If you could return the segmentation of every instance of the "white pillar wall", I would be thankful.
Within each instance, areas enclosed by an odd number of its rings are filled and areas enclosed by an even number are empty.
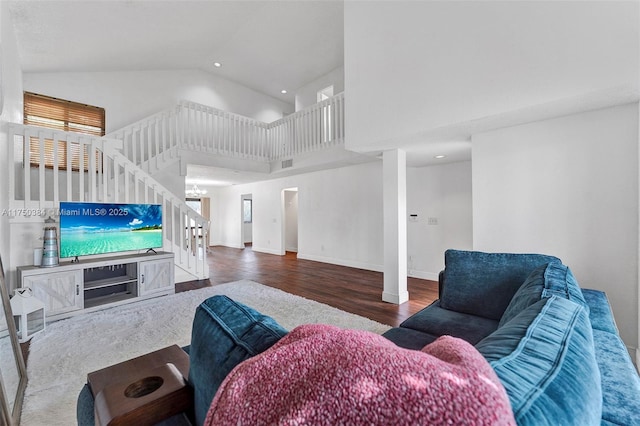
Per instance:
[[[390,303],[401,304],[409,300],[409,295],[407,289],[407,223],[406,192],[407,188],[406,179],[406,152],[402,150],[391,150],[383,152],[383,209],[384,231],[384,286],[382,296],[382,300]]]

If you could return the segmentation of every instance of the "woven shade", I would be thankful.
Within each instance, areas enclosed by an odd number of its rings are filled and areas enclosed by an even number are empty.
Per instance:
[[[24,92],[24,124],[50,128],[67,132],[73,132],[101,136],[105,135],[105,108],[96,107],[28,92]],[[53,168],[55,163],[54,154],[54,145],[57,145],[58,151],[57,165],[59,169],[68,169],[70,165],[73,170],[80,170],[80,159],[84,159],[83,170],[88,170],[89,159],[87,149],[82,149],[80,144],[61,140],[43,139],[43,153],[45,167]],[[29,142],[29,163],[34,166],[39,166],[41,156],[40,141],[38,137],[32,136]],[[99,162],[99,157],[96,153],[96,161]]]

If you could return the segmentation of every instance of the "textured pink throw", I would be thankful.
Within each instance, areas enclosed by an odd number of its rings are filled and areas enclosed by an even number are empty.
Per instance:
[[[296,328],[267,351],[240,364],[227,376],[216,394],[205,421],[208,426],[233,425],[418,425],[451,424],[484,425],[511,425],[515,423],[506,392],[491,367],[473,346],[462,340],[447,336],[440,338],[420,351],[402,349],[379,335],[363,331],[345,330],[325,325],[305,325]]]

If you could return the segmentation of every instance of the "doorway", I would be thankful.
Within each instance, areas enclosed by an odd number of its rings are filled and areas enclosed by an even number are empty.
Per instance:
[[[298,188],[289,188],[283,190],[282,196],[283,204],[283,238],[285,251],[298,253]]]
[[[242,194],[241,197],[241,246],[244,247],[248,245],[252,245],[252,237],[253,215],[253,205],[252,194]]]

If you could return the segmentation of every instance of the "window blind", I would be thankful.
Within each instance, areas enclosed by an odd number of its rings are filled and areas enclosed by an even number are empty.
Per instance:
[[[105,109],[98,107],[28,92],[24,92],[24,124],[45,127],[67,132],[73,132],[101,136],[105,135]],[[77,143],[62,140],[56,141],[49,139],[44,139],[44,157],[45,167],[54,168],[54,144],[57,144],[58,152],[58,157],[57,161],[59,169],[67,169],[70,163],[72,170],[80,170],[80,159],[84,159],[83,170],[88,170],[88,146]],[[31,137],[29,143],[29,161],[31,165],[39,166],[40,156],[40,141],[38,137]],[[99,155],[96,154],[96,165],[99,164]]]

